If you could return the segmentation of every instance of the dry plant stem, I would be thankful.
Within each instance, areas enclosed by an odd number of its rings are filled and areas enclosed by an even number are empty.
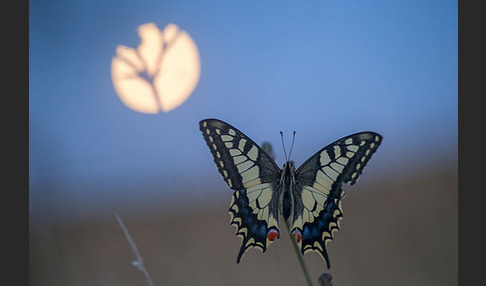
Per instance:
[[[142,257],[141,256],[134,241],[132,239],[128,232],[127,228],[126,228],[118,214],[118,213],[115,212],[120,228],[122,229],[134,253],[137,259],[137,260],[132,262],[132,265],[137,266],[138,269],[144,274],[147,284],[147,285],[152,286],[154,285],[150,276],[148,272],[143,263]]]
[[[312,282],[311,281],[310,276],[307,270],[301,254],[299,251],[299,249],[296,241],[292,234],[290,233],[290,229],[288,221],[285,220],[285,224],[291,240],[295,251],[299,261],[299,263],[303,272],[308,286],[312,286]]]
[[[322,273],[320,277],[318,279],[318,284],[321,286],[332,286],[332,277],[330,273]]]
[[[311,281],[310,276],[307,270],[301,254],[299,251],[298,245],[293,236],[290,232],[290,227],[288,221],[284,219],[286,227],[288,233],[293,246],[299,261],[299,263],[303,272],[308,286],[312,286],[312,282]],[[262,142],[262,147],[267,154],[270,155],[272,159],[275,159],[275,156],[272,150],[272,146],[269,142],[264,142],[263,144]],[[283,143],[283,135],[282,138],[282,145]],[[295,133],[294,131],[294,135],[295,137]]]

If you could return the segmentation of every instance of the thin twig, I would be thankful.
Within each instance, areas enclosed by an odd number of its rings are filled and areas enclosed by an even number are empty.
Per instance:
[[[117,212],[115,212],[116,218],[117,216],[118,223],[120,227],[123,231],[135,255],[137,259],[138,260],[132,261],[132,265],[137,267],[144,275],[147,283],[147,285],[152,286],[154,285],[150,276],[148,272],[143,263],[143,261],[135,243],[129,234],[127,229],[123,223]]]
[[[299,261],[299,263],[304,274],[307,284],[307,285],[311,286],[313,285],[311,281],[310,276],[307,270],[301,254],[299,251],[299,249],[296,241],[292,234],[290,233],[290,229],[289,224],[287,220],[285,220],[285,224],[287,229],[287,231],[292,242],[294,249]]]
[[[308,286],[312,286],[312,282],[311,281],[310,276],[307,270],[301,254],[299,251],[298,245],[293,236],[290,232],[290,228],[289,223],[288,221],[284,219],[286,227],[288,233],[296,254],[298,258],[299,262],[300,265],[305,277]],[[275,157],[271,143],[267,142],[263,142],[262,145],[262,149],[275,161]],[[282,146],[283,144],[283,137],[282,132],[280,132],[282,140]],[[294,135],[295,137],[295,133],[294,131]],[[292,141],[292,145],[293,147],[293,143]],[[284,151],[285,153],[285,149],[284,147]]]
[[[318,282],[320,286],[332,286],[332,277],[330,273],[322,273],[320,277],[318,278]]]

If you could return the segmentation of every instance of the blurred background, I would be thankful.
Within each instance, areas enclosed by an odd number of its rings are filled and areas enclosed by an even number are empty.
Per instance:
[[[380,133],[385,138],[356,185],[343,187],[347,195],[343,200],[344,219],[328,248],[332,269],[314,252],[304,257],[314,282],[322,272],[332,273],[334,285],[456,285],[458,276],[457,163],[458,129],[458,1],[313,1],[300,3],[293,1],[47,1],[29,0],[29,273],[31,285],[147,285],[141,272],[130,264],[135,257],[115,217],[117,211],[138,247],[155,285],[224,285],[305,284],[288,236],[283,236],[264,253],[251,249],[238,266],[235,261],[242,240],[236,237],[228,212],[232,193],[221,178],[197,125],[202,118],[219,118],[235,126],[258,143],[271,142],[279,166],[285,162],[279,131],[283,131],[285,144],[289,149],[294,129],[296,135],[292,158],[298,166],[324,146],[351,133],[368,130]],[[160,72],[142,68],[152,50],[146,47],[151,40],[141,34],[140,26],[148,24],[159,29],[163,42],[183,33],[189,48],[174,45],[173,54],[159,61]],[[126,98],[146,98],[138,107],[130,106]],[[120,92],[120,82],[131,86],[131,91]],[[176,25],[180,34],[163,29]],[[125,65],[115,65],[124,56]]]

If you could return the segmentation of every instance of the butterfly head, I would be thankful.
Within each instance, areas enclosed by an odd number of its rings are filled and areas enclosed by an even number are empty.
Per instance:
[[[294,170],[295,172],[294,162],[292,161],[287,161],[283,166],[281,178],[281,183],[283,183],[285,189],[289,189],[289,186],[293,183],[294,177]]]
[[[287,169],[286,168],[289,170],[295,170],[295,166],[294,161],[291,160],[287,162],[283,165],[283,169]]]

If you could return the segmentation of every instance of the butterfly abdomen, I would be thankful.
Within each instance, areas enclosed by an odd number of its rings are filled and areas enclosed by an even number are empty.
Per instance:
[[[291,204],[292,206],[290,192],[287,190],[285,190],[283,194],[282,203],[282,213],[285,220],[288,220],[289,217],[291,212]]]

